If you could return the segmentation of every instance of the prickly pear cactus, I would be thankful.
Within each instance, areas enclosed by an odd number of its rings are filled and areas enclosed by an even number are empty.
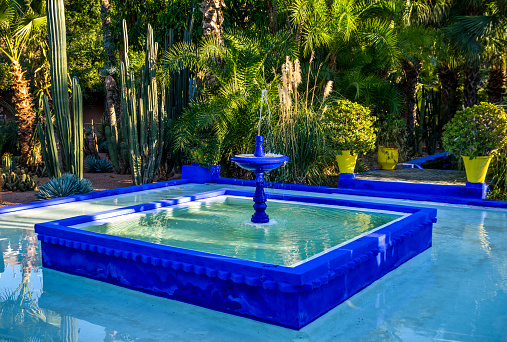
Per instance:
[[[36,189],[38,184],[37,180],[37,176],[27,172],[27,169],[23,168],[18,168],[13,171],[5,167],[0,170],[0,174],[2,178],[2,191],[31,191]]]

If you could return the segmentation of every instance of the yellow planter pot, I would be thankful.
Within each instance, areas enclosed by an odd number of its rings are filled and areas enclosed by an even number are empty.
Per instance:
[[[468,156],[462,156],[464,163],[467,177],[467,181],[471,183],[481,183],[485,182],[487,172],[492,156],[479,156],[472,159]]]
[[[340,173],[354,173],[355,166],[357,158],[357,154],[352,150],[342,150],[341,153],[336,155],[336,158],[338,165]],[[355,153],[353,154],[355,155],[351,155],[351,152]]]
[[[377,154],[378,162],[381,167],[381,169],[386,170],[393,170],[395,169],[399,159],[399,152],[397,148],[388,148],[380,146],[379,146]]]

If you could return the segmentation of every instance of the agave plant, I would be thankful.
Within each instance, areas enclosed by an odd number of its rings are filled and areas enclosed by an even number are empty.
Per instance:
[[[51,178],[45,183],[39,187],[39,192],[35,195],[38,200],[70,196],[91,192],[94,188],[89,180],[80,178],[73,174],[66,173],[59,177]]]
[[[86,156],[86,160],[87,168],[86,167],[87,172],[96,173],[114,172],[113,171],[113,167],[109,159],[97,159],[93,156]]]

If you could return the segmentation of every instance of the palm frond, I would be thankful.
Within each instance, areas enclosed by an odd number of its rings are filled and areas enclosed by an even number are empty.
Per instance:
[[[387,21],[376,19],[370,19],[365,21],[359,34],[360,39],[373,48],[375,52],[375,56],[390,66],[396,66],[399,60],[401,53],[398,44],[398,35],[394,27]]]

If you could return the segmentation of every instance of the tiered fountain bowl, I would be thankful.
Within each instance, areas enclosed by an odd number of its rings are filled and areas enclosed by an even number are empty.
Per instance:
[[[263,148],[263,137],[259,135],[255,138],[256,146],[254,154],[239,154],[231,158],[231,161],[235,163],[242,168],[249,171],[253,171],[256,176],[256,189],[253,200],[255,212],[251,219],[252,223],[260,224],[269,222],[269,217],[265,211],[267,207],[266,202],[266,197],[264,191],[265,182],[264,181],[264,173],[275,169],[281,166],[289,160],[287,156],[269,153],[265,155]]]

